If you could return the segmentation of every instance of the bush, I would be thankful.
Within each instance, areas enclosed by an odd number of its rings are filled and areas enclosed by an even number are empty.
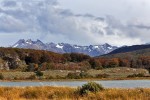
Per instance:
[[[93,77],[88,74],[89,73],[84,72],[80,72],[82,73],[68,73],[68,76],[67,74],[66,78],[73,79],[79,79],[86,78],[90,78]]]
[[[4,78],[5,77],[1,74],[3,73],[0,73],[0,79],[3,80]]]
[[[54,79],[54,77],[52,76],[47,76],[46,79]]]
[[[54,78],[59,79],[63,79],[66,78],[59,75],[56,75],[56,77]]]
[[[79,73],[68,73],[68,76],[67,74],[66,78],[73,79],[80,79],[81,78]]]
[[[92,78],[92,76],[85,72],[82,72],[79,74],[81,78]]]
[[[81,86],[83,87],[79,88],[79,94],[82,95],[88,94],[90,92],[94,93],[104,90],[104,89],[101,84],[99,84],[94,82],[90,82],[88,83]]]
[[[30,80],[36,79],[36,76],[34,75],[30,75],[30,76],[26,78],[28,79],[32,79]]]
[[[140,74],[134,74],[126,76],[129,78],[136,77],[144,77],[144,74],[142,73],[138,73]]]
[[[105,74],[98,74],[97,73],[96,78],[107,78],[111,75]]]
[[[39,71],[38,72],[37,70],[36,75],[40,77],[41,76],[43,76],[43,72]]]

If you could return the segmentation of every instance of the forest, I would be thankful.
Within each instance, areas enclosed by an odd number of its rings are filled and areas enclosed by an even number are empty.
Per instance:
[[[0,51],[0,69],[3,70],[10,70],[29,71],[36,71],[55,70],[79,70],[98,69],[96,70],[107,68],[123,67],[136,68],[144,68],[149,70],[150,68],[150,55],[148,54],[150,50],[150,49],[146,49],[132,52],[115,54],[113,55],[108,55],[97,57],[91,57],[87,55],[75,53],[65,54],[60,54],[52,52],[41,50],[24,49],[12,48],[2,48],[1,46]]]

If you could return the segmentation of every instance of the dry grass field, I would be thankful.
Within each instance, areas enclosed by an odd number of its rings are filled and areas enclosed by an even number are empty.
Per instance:
[[[0,87],[0,100],[150,100],[150,89],[137,88],[135,89],[105,89],[99,92],[95,93],[89,93],[85,95],[82,95],[78,94],[77,89],[77,88],[59,87]]]

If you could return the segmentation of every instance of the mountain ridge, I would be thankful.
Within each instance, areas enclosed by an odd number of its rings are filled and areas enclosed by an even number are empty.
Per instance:
[[[47,43],[44,43],[38,39],[35,41],[30,40],[32,39],[24,40],[26,39],[21,39],[13,45],[10,47],[15,48],[25,48],[30,49],[45,50],[54,52],[59,53],[81,53],[86,54],[93,57],[96,56],[97,56],[109,53],[114,50],[118,48],[117,46],[112,46],[107,43],[106,43],[102,45],[95,45],[83,46],[74,44],[64,43],[55,43],[51,42]]]

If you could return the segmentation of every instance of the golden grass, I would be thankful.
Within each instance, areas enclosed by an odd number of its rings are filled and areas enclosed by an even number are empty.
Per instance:
[[[106,89],[95,94],[96,93],[90,93],[86,95],[82,96],[80,95],[76,92],[77,90],[76,88],[60,87],[51,87],[45,86],[47,87],[0,87],[0,100],[54,100],[52,99],[57,100],[150,100],[150,89],[137,88],[135,89]]]
[[[62,99],[67,99],[73,97],[74,93],[73,95],[75,89],[71,88],[63,87],[0,87],[0,100],[24,100],[28,99],[33,100],[42,100],[57,99],[57,98]]]

